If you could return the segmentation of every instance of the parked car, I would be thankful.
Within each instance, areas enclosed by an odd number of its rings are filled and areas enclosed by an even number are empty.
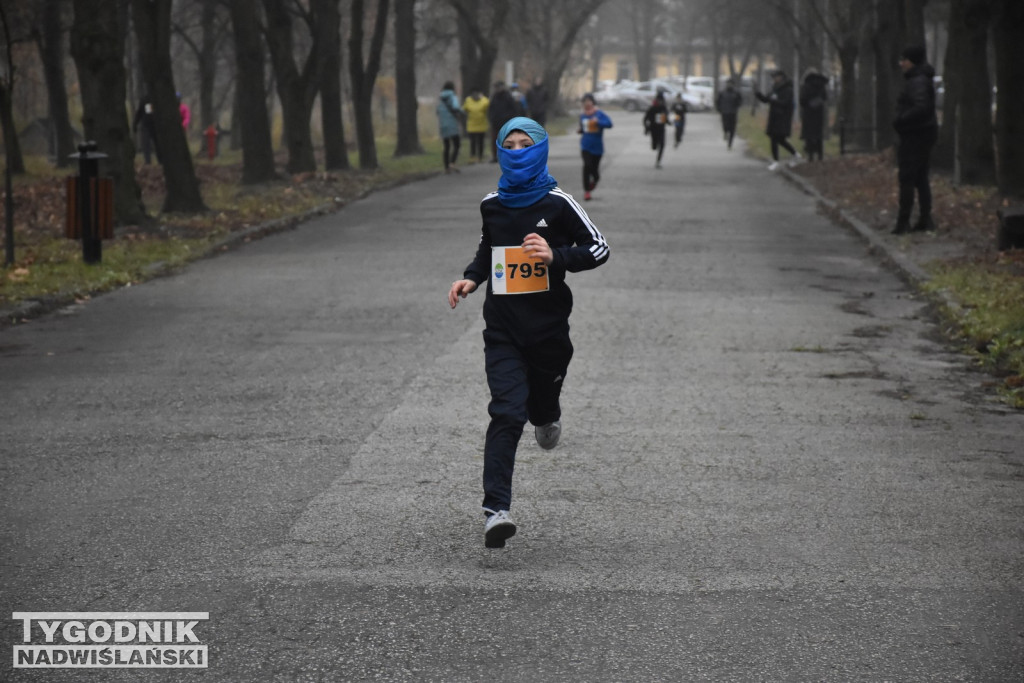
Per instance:
[[[627,111],[644,111],[649,107],[659,89],[663,90],[667,101],[673,99],[679,90],[667,82],[653,80],[633,84],[628,87],[621,88],[619,104]]]
[[[622,81],[615,83],[604,81],[597,90],[593,93],[595,101],[598,105],[622,104],[623,100],[623,90],[635,87],[637,83],[630,81]]]
[[[713,88],[708,92],[705,83],[701,82],[697,83],[691,88],[687,86],[687,77],[679,76],[671,76],[663,80],[674,92],[682,92],[683,98],[686,102],[690,111],[708,111],[714,109],[714,92]]]

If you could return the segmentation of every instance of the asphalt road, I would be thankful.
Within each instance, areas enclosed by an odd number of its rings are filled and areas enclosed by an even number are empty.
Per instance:
[[[371,196],[336,213],[191,266],[178,274],[104,296],[0,333],[0,598],[3,680],[772,681],[1021,681],[1024,675],[1024,417],[993,402],[979,373],[942,341],[928,308],[858,237],[818,214],[811,199],[738,149],[727,153],[713,115],[691,115],[684,143],[656,170],[638,116],[615,112],[599,188],[585,207],[612,245],[608,265],[569,277],[577,301],[572,323],[576,352],[563,395],[563,438],[555,451],[541,451],[527,432],[519,450],[512,512],[521,530],[502,551],[483,548],[480,481],[486,406],[479,293],[449,311],[445,293],[476,250],[480,198],[496,184],[496,166],[485,163]],[[12,669],[13,646],[23,643],[19,612],[210,612],[195,632],[209,648],[209,667],[200,671]],[[582,195],[576,137],[553,138],[550,168],[565,190]]]

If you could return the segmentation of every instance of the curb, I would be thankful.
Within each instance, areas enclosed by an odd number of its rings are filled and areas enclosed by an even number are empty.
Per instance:
[[[406,183],[419,181],[435,176],[438,172],[424,172],[398,178],[391,182],[366,190],[347,200],[327,202],[304,212],[271,220],[229,233],[222,239],[210,244],[207,250],[194,260],[212,258],[228,250],[257,239],[276,233],[294,229],[306,221],[334,212],[355,201],[363,199],[376,192],[385,191]],[[64,292],[35,299],[28,299],[9,307],[0,307],[0,328],[26,322],[75,303],[78,295]],[[143,281],[170,274],[187,265],[171,266],[164,262],[155,262],[145,268]],[[92,292],[90,296],[104,294]]]
[[[869,226],[847,212],[834,201],[823,196],[810,182],[786,168],[782,168],[782,176],[817,201],[834,222],[853,230],[869,245],[871,251],[882,255],[883,260],[894,268],[898,276],[922,294],[937,303],[947,307],[958,319],[962,313],[963,309],[960,303],[944,290],[929,292],[923,291],[923,285],[931,280],[931,276],[915,262]]]
[[[881,253],[899,272],[904,279],[917,287],[931,278],[923,269],[890,244],[874,230],[858,219],[848,213],[835,202],[823,196],[809,181],[783,167],[783,176],[813,198],[839,223],[854,230],[875,250]]]

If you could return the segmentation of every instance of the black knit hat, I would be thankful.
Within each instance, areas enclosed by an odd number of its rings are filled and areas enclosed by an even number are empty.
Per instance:
[[[907,46],[902,52],[901,56],[915,65],[922,65],[926,60],[926,51],[924,46],[919,45]]]

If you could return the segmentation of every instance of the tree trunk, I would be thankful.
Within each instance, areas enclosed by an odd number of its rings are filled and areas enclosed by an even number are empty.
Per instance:
[[[316,165],[310,123],[312,106],[322,70],[322,56],[318,53],[321,48],[314,33],[311,49],[301,73],[295,63],[294,54],[293,24],[288,10],[282,0],[264,0],[267,17],[266,35],[272,60],[283,117],[283,134],[288,153],[287,171],[292,174],[316,171]]]
[[[856,126],[857,88],[856,70],[857,60],[857,44],[853,41],[838,46],[837,51],[840,62],[840,94],[838,106],[839,117],[848,129]]]
[[[489,12],[488,25],[484,29],[479,20],[479,6],[476,0],[449,0],[458,14],[458,32],[460,48],[460,70],[462,77],[462,92],[466,93],[478,86],[483,93],[491,92],[491,78],[498,52],[498,40],[510,8],[509,3],[486,3]]]
[[[148,91],[153,101],[157,135],[166,189],[162,212],[198,213],[207,210],[200,193],[199,187],[179,110],[179,103],[174,82],[170,51],[171,23],[171,0],[132,0],[133,20],[138,43],[141,68]],[[76,0],[76,3],[89,4],[86,0]]]
[[[966,53],[969,44],[963,11],[963,1],[952,3],[948,26],[948,38],[943,71],[943,82],[944,92],[941,122],[937,142],[932,155],[933,168],[949,171],[953,171],[956,161],[956,145],[958,105],[961,100],[963,86],[962,82],[963,64],[968,57]]]
[[[126,76],[124,66],[124,44],[127,27],[116,3],[96,3],[89,0],[74,0],[74,26],[71,32],[71,54],[75,62],[83,109],[83,134],[87,140],[95,141],[99,152],[108,155],[100,164],[100,175],[113,179],[115,221],[119,224],[139,224],[146,218],[141,192],[136,180],[134,163],[135,153],[126,108]]]
[[[13,118],[13,104],[11,94],[12,90],[8,85],[7,79],[1,79],[0,84],[0,124],[3,130],[3,138],[6,154],[6,162],[12,174],[19,175],[25,173],[24,159]]]
[[[218,39],[216,22],[217,8],[220,0],[202,0],[201,13],[201,41],[199,59],[199,76],[200,132],[204,131],[209,126],[215,122],[214,96],[217,64],[216,55],[216,50]]]
[[[55,165],[62,168],[72,165],[71,154],[75,153],[74,132],[71,125],[65,81],[63,32],[61,20],[63,3],[59,0],[45,0],[40,31],[37,37],[37,44],[43,68],[48,98],[48,108],[54,144]]]
[[[397,140],[395,157],[422,154],[423,150],[419,140],[417,120],[416,73],[415,74],[416,52],[415,0],[395,0],[395,14],[394,27],[397,124]]]
[[[897,8],[902,10],[905,23],[905,39],[906,45],[926,45],[924,7],[929,0],[903,0],[902,6]]]
[[[378,0],[373,32],[367,58],[364,64],[363,51],[364,32],[363,28],[364,0],[353,0],[351,7],[352,26],[349,44],[350,52],[349,66],[353,92],[353,100],[357,142],[360,159],[360,169],[371,170],[378,168],[378,163],[372,116],[372,100],[375,81],[379,71],[384,39],[386,31],[389,0]]]
[[[876,17],[876,28],[872,33],[872,46],[875,62],[875,80],[874,89],[875,97],[876,149],[887,149],[897,141],[895,131],[890,124],[895,110],[895,100],[903,80],[898,64],[899,55],[903,47],[903,18],[900,6],[894,3],[880,3],[875,7]]]
[[[655,45],[655,29],[658,11],[654,0],[640,0],[631,4],[631,12],[630,16],[633,40],[635,46],[639,81],[646,81],[652,79],[653,59],[653,52]]]
[[[960,82],[959,113],[956,136],[956,153],[960,163],[960,182],[977,185],[995,184],[995,163],[991,103],[991,86],[987,64],[988,44],[988,33],[991,19],[990,0],[952,0],[951,16],[958,15],[962,18],[967,40],[964,58],[957,66]]]
[[[338,0],[316,0],[317,27],[323,55],[323,70],[319,86],[325,157],[325,167],[329,170],[341,170],[350,168],[345,140],[342,107],[341,79],[342,71],[340,26],[340,13]]]
[[[997,0],[994,9],[993,38],[994,43],[997,81],[997,103],[996,126],[998,158],[998,189],[1005,195],[1024,199],[1024,89],[1020,88],[1024,80],[1024,61],[1020,57],[1021,42],[1024,37],[1024,4],[1017,0]]]
[[[232,126],[232,146],[239,137],[243,154],[242,182],[246,184],[258,183],[277,179],[264,86],[264,58],[258,14],[259,6],[251,0],[231,0],[230,7],[234,39],[237,75],[236,80],[237,123]]]

